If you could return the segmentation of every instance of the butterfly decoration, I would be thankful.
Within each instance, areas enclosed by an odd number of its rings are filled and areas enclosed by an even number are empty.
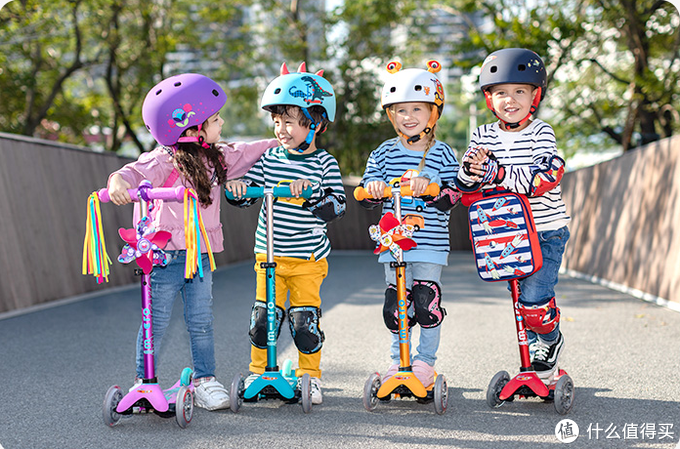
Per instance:
[[[396,258],[401,257],[402,252],[412,249],[416,246],[416,242],[411,238],[415,230],[414,226],[409,224],[400,224],[399,221],[392,212],[387,212],[381,219],[377,225],[372,225],[368,228],[371,239],[379,243],[373,253],[379,254],[389,249],[392,255]]]

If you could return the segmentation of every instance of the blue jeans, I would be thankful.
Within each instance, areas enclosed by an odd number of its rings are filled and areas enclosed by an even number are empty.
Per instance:
[[[543,264],[541,269],[532,275],[519,281],[520,291],[519,303],[526,306],[531,306],[547,304],[555,295],[554,287],[558,282],[558,274],[566,244],[570,236],[569,228],[565,226],[556,230],[538,232],[538,236],[543,259]],[[553,342],[559,337],[559,322],[555,329],[547,334],[541,334],[541,339],[545,342]],[[527,330],[529,342],[535,341],[536,333]]]
[[[209,259],[207,254],[202,254],[203,271],[204,275],[201,279],[197,273],[193,279],[186,280],[184,276],[186,251],[165,251],[172,257],[166,267],[154,267],[151,274],[153,326],[154,344],[156,359],[155,363],[158,367],[158,355],[164,333],[169,323],[174,302],[180,291],[183,299],[185,323],[190,336],[190,343],[194,369],[194,378],[214,376],[215,366],[213,323],[212,273],[209,268]],[[140,327],[137,342],[136,364],[137,376],[141,378],[144,374],[142,344],[142,327]]]
[[[434,366],[437,358],[436,353],[439,347],[441,331],[441,325],[431,328],[420,328],[420,339],[418,347],[416,348],[417,354],[411,359],[423,361],[429,365]],[[407,289],[411,288],[413,284],[413,279],[432,281],[440,284],[441,273],[443,266],[439,264],[419,262],[414,262],[406,264],[405,275],[405,281]],[[399,335],[392,333],[391,356],[393,363],[399,364],[400,360],[399,345]],[[396,274],[395,269],[390,267],[389,263],[384,263],[386,283],[396,285]],[[411,332],[409,332],[409,343],[410,345]]]

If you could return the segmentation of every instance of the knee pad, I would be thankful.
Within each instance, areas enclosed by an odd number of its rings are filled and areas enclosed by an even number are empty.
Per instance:
[[[257,300],[252,307],[249,333],[251,344],[256,347],[262,349],[266,349],[267,345],[267,308],[265,303]],[[281,325],[284,319],[285,313],[284,309],[276,306],[276,339],[279,338]]]
[[[318,307],[308,306],[306,307],[292,307],[288,309],[288,318],[292,337],[298,350],[305,354],[312,354],[318,352],[321,348],[325,339],[325,335],[319,326],[319,322],[321,315],[321,311]]]
[[[440,286],[434,281],[414,280],[412,291],[416,322],[423,328],[432,328],[440,325],[446,313],[445,309],[441,305],[441,291]]]
[[[525,321],[526,328],[538,334],[545,334],[549,333],[555,329],[560,320],[560,310],[556,305],[554,296],[545,304],[528,307],[520,304],[519,309],[521,315]]]
[[[389,285],[385,292],[385,300],[383,310],[383,316],[386,327],[393,333],[398,333],[399,328],[398,305],[398,296],[395,284],[389,284]],[[406,300],[406,304],[408,319],[408,324],[410,330],[416,323],[413,312],[412,297],[411,292],[407,289]]]

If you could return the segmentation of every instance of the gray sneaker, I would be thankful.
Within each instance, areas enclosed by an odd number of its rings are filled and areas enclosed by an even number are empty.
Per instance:
[[[228,392],[222,384],[218,382],[214,376],[194,379],[194,402],[196,406],[212,411],[229,408],[230,404],[230,400]]]
[[[316,377],[311,377],[311,394],[312,404],[316,405],[321,404],[323,399],[322,397],[321,384],[321,380]]]

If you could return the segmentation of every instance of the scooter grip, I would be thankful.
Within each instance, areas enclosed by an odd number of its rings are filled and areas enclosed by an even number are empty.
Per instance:
[[[144,188],[145,192],[144,194],[147,200],[156,200],[154,199],[178,202],[183,202],[185,187],[181,186],[178,186],[173,188]],[[111,201],[107,188],[102,188],[97,193],[100,201],[105,203]],[[139,188],[132,189],[128,189],[128,193],[133,202],[139,201]]]
[[[357,201],[360,201],[373,198],[367,191],[364,187],[358,186],[354,191],[354,196]],[[435,196],[439,194],[440,188],[437,183],[432,183],[427,186],[425,192],[420,196]],[[405,185],[400,187],[400,192],[401,196],[414,196],[410,186]],[[392,186],[386,186],[383,193],[383,198],[388,198],[392,196]]]
[[[225,190],[226,199],[233,200],[255,198],[262,198],[265,193],[265,187],[259,186],[247,187],[244,195],[238,197],[228,190]],[[277,186],[271,189],[274,197],[290,198],[294,196],[291,194],[290,187],[286,185],[287,186]],[[312,188],[309,186],[302,191],[300,197],[307,199],[311,197],[312,193]]]

